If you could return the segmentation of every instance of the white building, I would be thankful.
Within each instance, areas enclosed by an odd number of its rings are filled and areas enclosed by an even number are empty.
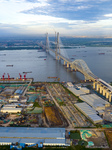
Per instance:
[[[90,90],[89,89],[85,87],[82,87],[79,89],[87,94],[91,93],[90,92]]]
[[[4,106],[1,110],[2,113],[21,113],[22,109],[23,108],[4,108]]]
[[[70,87],[67,88],[75,95],[78,96],[86,94],[85,92],[78,88]]]
[[[14,98],[19,99],[20,97],[20,95],[14,95]]]
[[[95,110],[87,104],[85,102],[81,103],[76,103],[75,106],[86,116],[88,116],[86,117],[93,121],[93,123],[96,123],[94,124],[99,123],[103,121],[102,118],[101,118],[97,115]]]
[[[67,87],[74,87],[74,86],[71,82],[67,82]]]
[[[3,109],[4,108],[16,108],[18,105],[18,103],[13,103],[15,104],[8,104],[4,105]]]
[[[16,98],[10,98],[9,101],[9,103],[16,102],[18,102],[18,99]]]
[[[104,107],[110,106],[110,103],[106,101],[100,97],[95,94],[89,94],[87,95],[81,95],[79,98],[87,103],[94,109],[98,111],[99,110],[103,110],[106,108]]]

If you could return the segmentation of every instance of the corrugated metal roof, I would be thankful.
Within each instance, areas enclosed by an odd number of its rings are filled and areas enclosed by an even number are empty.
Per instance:
[[[105,107],[106,104],[108,104],[108,102],[104,100],[95,94],[89,94],[87,95],[81,95],[79,98],[87,103],[91,106],[95,108],[100,107]]]
[[[15,142],[24,143],[40,143],[41,142],[47,144],[65,144],[65,139],[44,139],[46,140],[42,139],[28,139],[14,138],[0,138],[0,142],[3,143],[17,143]]]
[[[39,142],[48,143],[56,143],[54,144],[60,143],[65,144],[65,128],[33,128],[17,127],[0,127],[0,142],[5,143],[3,142],[9,143],[13,143],[17,142],[22,143],[35,143]]]
[[[85,114],[89,117],[92,118],[90,119],[94,121],[92,122],[102,122],[102,118],[101,118],[97,115],[95,110],[87,104],[84,102],[82,103],[76,103],[75,105]]]
[[[65,139],[45,139],[45,143],[65,143]]]
[[[86,93],[80,90],[81,89],[78,90],[72,87],[67,88],[74,94],[77,96],[79,96],[84,94]]]
[[[5,127],[0,127],[0,137],[6,137],[4,136],[9,137],[32,137],[43,138],[47,137],[48,138],[65,138],[65,128],[31,128],[21,127],[23,128],[19,127],[7,127],[3,128]]]

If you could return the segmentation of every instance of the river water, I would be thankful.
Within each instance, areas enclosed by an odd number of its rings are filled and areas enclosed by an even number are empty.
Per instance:
[[[10,77],[14,77],[15,78],[19,77],[19,73],[23,76],[23,72],[30,72],[32,73],[27,73],[26,77],[31,78],[29,77],[34,78],[34,81],[52,81],[56,80],[47,77],[56,77],[60,78],[60,81],[78,81],[84,79],[83,75],[78,72],[72,72],[64,66],[63,66],[62,62],[56,61],[54,58],[53,54],[48,54],[45,52],[39,52],[36,50],[1,50],[0,53],[0,78],[5,72],[5,77],[7,78],[8,77],[7,73],[9,73]],[[90,69],[95,75],[104,80],[107,82],[111,82],[112,80],[112,47],[78,47],[76,48],[72,47],[68,49],[64,49],[68,55],[71,60],[73,61],[76,59],[83,59],[87,64]],[[9,66],[6,65],[13,65],[13,67]],[[40,56],[44,56],[41,59]]]

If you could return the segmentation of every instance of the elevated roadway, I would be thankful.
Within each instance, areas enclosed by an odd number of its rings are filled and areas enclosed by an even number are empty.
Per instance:
[[[94,89],[101,94],[107,99],[110,101],[108,102],[111,102],[112,92],[112,87],[107,83],[103,80],[99,78],[91,72],[91,71],[84,60],[78,59],[72,62],[69,58],[67,58],[61,54],[60,46],[59,41],[59,33],[57,33],[57,43],[56,41],[54,42],[55,46],[56,49],[54,50],[50,48],[49,47],[48,33],[47,35],[46,42],[46,46],[43,46],[42,44],[43,49],[47,50],[46,51],[46,52],[53,51],[51,52],[55,53],[56,60],[62,60],[64,61],[64,65],[66,65],[68,69],[69,67],[71,70],[71,71],[75,70],[73,71],[77,71],[83,74],[85,78],[85,80],[89,80],[93,82],[93,89]]]

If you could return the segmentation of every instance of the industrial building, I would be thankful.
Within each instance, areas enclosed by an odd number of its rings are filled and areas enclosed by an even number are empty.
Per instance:
[[[90,94],[86,95],[81,95],[79,98],[89,104],[94,110],[99,111],[100,110],[104,110],[106,106],[107,107],[110,106],[110,103],[100,97],[95,94]]]
[[[89,89],[85,87],[82,87],[79,89],[87,94],[91,93],[90,92],[90,90]]]
[[[16,102],[18,102],[18,99],[16,98],[10,98],[9,101],[9,103]]]
[[[58,146],[64,146],[66,145],[65,140],[66,142],[65,137],[65,128],[30,128],[22,127],[24,128],[18,127],[0,127],[0,145],[11,145],[12,143],[16,143],[16,142],[20,143],[24,143],[29,145],[43,143],[44,146],[53,146],[51,145]]]
[[[22,109],[23,108],[12,108],[6,107],[8,108],[4,107],[1,109],[2,114],[3,113],[21,113]]]
[[[76,103],[75,106],[85,115],[91,120],[94,122],[92,123],[96,123],[94,124],[99,123],[103,121],[102,118],[101,118],[97,115],[95,110],[87,104],[84,102],[82,103]]]
[[[90,92],[89,89],[88,89],[85,87],[79,87],[81,88],[77,87],[68,87],[68,88],[74,95],[78,96],[88,94]]]
[[[67,82],[66,86],[67,84],[67,87],[74,87],[74,86],[71,82]]]
[[[18,105],[18,103],[14,103],[12,104],[7,104],[2,107],[4,108],[16,108]]]

